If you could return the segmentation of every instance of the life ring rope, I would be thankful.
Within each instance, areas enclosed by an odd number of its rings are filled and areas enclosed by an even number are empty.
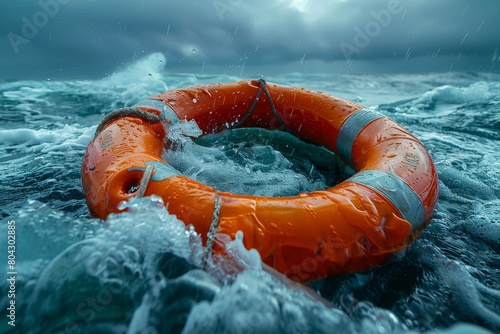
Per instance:
[[[205,267],[212,258],[214,244],[219,222],[220,211],[221,207],[221,203],[220,194],[215,195],[214,207],[212,215],[212,219],[207,236],[207,242],[204,249],[204,256],[203,263]]]
[[[136,197],[140,198],[144,196],[148,185],[154,171],[154,169],[153,165],[149,164],[148,164],[144,171],[143,176],[140,182],[140,185],[136,193]]]
[[[233,129],[238,127],[245,122],[252,113],[256,106],[264,89],[266,92],[266,96],[270,97],[268,96],[269,93],[266,87],[266,83],[263,79],[259,79],[258,81],[260,85],[255,98],[252,103],[248,111],[243,115],[241,119],[231,125],[230,128]],[[276,111],[273,103],[271,98],[269,100],[270,102],[270,106],[276,118],[283,124],[283,123]]]
[[[123,108],[114,111],[105,116],[97,127],[95,133],[96,137],[107,125],[111,123],[117,119],[127,117],[137,117],[142,119],[152,124],[166,121],[165,118],[145,111],[135,107]]]

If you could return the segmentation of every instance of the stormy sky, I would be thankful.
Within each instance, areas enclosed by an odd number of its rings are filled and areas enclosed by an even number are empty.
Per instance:
[[[161,52],[166,56],[166,71],[247,76],[298,72],[318,73],[399,73],[465,71],[500,72],[500,1],[496,0],[181,0],[0,0],[0,79],[77,78],[102,77],[138,59],[155,52]]]

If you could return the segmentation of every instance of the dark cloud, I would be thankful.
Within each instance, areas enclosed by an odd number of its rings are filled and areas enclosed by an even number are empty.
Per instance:
[[[160,51],[167,57],[167,69],[172,72],[232,73],[250,75],[284,71],[359,72],[383,72],[444,71],[451,70],[499,71],[497,51],[500,43],[500,30],[495,27],[500,10],[500,2],[495,0],[419,0],[340,0],[336,1],[304,0],[193,0],[177,1],[155,0],[25,0],[0,3],[1,20],[0,25],[0,79],[17,78],[100,77],[147,54]]]

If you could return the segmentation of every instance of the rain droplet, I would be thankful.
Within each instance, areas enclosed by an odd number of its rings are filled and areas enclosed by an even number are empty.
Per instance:
[[[192,51],[193,54],[196,54],[197,53],[196,49],[193,48]]]

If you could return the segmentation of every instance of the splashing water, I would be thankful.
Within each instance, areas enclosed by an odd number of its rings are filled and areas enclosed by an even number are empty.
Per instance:
[[[422,140],[435,161],[440,180],[439,201],[430,225],[414,244],[383,265],[363,272],[328,278],[311,283],[310,287],[330,303],[329,307],[282,282],[262,269],[259,254],[243,248],[242,240],[227,241],[231,257],[206,265],[200,239],[194,230],[169,213],[159,198],[135,199],[127,203],[128,213],[110,216],[105,223],[89,217],[80,185],[80,167],[85,148],[103,115],[114,109],[126,106],[165,90],[202,83],[239,80],[235,77],[208,75],[200,76],[165,73],[165,56],[155,53],[104,79],[92,81],[17,81],[0,84],[0,211],[3,221],[16,221],[16,328],[8,326],[5,315],[0,323],[0,333],[81,332],[234,332],[367,333],[434,332],[442,328],[451,333],[484,333],[500,331],[500,149],[500,76],[491,74],[469,73],[365,76],[361,75],[336,76],[296,74],[265,79],[272,82],[306,87],[363,103],[394,119]],[[177,149],[166,153],[166,157],[183,172],[218,189],[241,193],[283,196],[332,186],[352,174],[336,157],[320,148],[301,143],[287,135],[257,129],[228,131],[216,136],[200,137],[195,124],[181,124],[176,137]],[[5,269],[1,274],[0,308],[5,311],[9,302]],[[7,236],[7,224],[0,224],[0,237]],[[0,261],[7,259],[6,248],[0,247]]]
[[[192,138],[198,138],[202,133],[193,120],[186,123],[182,122],[169,128],[169,139],[173,140],[176,148],[165,152],[164,159],[181,172],[195,180],[214,187],[218,190],[241,194],[280,196],[293,196],[303,192],[325,189],[344,180],[352,175],[352,171],[347,167],[332,153],[318,146],[304,143],[287,133],[257,129],[241,129],[229,130],[216,135],[208,135],[193,142]]]

